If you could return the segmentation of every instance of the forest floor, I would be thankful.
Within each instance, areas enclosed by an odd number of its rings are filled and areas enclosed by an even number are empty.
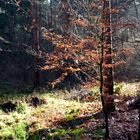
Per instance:
[[[80,90],[71,90],[71,92],[63,91],[53,91],[50,93],[39,93],[35,92],[29,95],[23,94],[6,94],[0,95],[0,140],[60,140],[73,140],[77,139],[82,140],[102,140],[104,136],[105,132],[104,125],[104,120],[101,107],[100,96],[98,87],[93,87],[92,89]],[[133,98],[137,94],[140,89],[140,83],[123,83],[117,84],[114,87],[116,111],[111,114],[109,118],[110,140],[136,140],[138,127],[138,114],[137,110],[131,111],[127,111],[125,108],[125,104],[128,100]]]

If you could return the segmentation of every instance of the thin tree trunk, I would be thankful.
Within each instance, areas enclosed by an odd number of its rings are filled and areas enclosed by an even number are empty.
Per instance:
[[[71,18],[71,14],[70,11],[71,13],[71,8],[69,0],[61,0],[61,7],[60,8],[63,13],[63,16],[61,16],[62,22],[61,28],[62,28],[63,35],[70,37],[71,29],[72,24],[71,23],[70,16]]]
[[[101,98],[103,109],[104,114],[105,118],[105,127],[106,131],[105,138],[108,138],[109,136],[109,128],[108,125],[109,127],[108,122],[108,113],[106,111],[104,98],[103,93],[103,81],[104,83],[103,76],[103,66],[104,58],[103,57],[104,53],[103,44],[101,47],[101,55],[100,68],[100,88]]]
[[[52,28],[54,24],[53,19],[53,4],[52,0],[50,0],[50,23],[49,21],[50,25],[50,28]]]
[[[110,14],[111,6],[111,1],[109,0],[104,0],[103,3],[102,19],[101,19],[103,24],[102,33],[102,37],[101,60],[100,65],[101,83],[100,88],[102,104],[103,105],[103,109],[105,120],[105,126],[106,132],[105,139],[108,139],[109,137],[109,127],[108,118],[109,112],[113,109],[114,111],[114,101],[112,97],[113,93],[113,80],[112,63],[112,44],[111,27],[111,12]]]
[[[35,56],[34,63],[34,88],[37,88],[40,84],[40,76],[38,68],[39,64],[39,56],[38,58],[39,50],[39,11],[38,0],[32,0],[32,47],[35,51],[37,55]]]
[[[103,12],[102,16],[103,24],[105,25],[103,29],[102,36],[103,34],[103,42],[104,42],[103,46],[104,52],[104,57],[103,55],[104,59],[103,73],[104,79],[103,86],[103,90],[104,94],[113,95],[113,80],[112,63],[112,44],[111,27],[111,18],[109,10],[110,12],[110,1],[108,0],[104,0],[103,8]]]

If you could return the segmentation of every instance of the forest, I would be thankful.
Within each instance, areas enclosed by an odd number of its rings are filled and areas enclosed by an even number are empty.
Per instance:
[[[140,140],[140,25],[140,0],[0,0],[0,140]]]

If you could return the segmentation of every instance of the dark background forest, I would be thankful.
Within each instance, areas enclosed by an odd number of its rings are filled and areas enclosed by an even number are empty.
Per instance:
[[[0,0],[0,140],[56,140],[71,139],[90,140],[94,139],[117,140],[140,140],[140,60],[140,0],[39,0]]]
[[[33,86],[34,81],[34,69],[35,71],[34,62],[36,57],[33,46],[32,31],[31,32],[32,24],[32,10],[30,1],[26,0],[17,2],[11,1],[4,1],[0,0],[0,7],[1,8],[0,15],[0,45],[1,60],[0,63],[0,81],[9,84],[11,87],[16,88],[20,87],[21,88],[27,85]],[[61,2],[57,0],[48,2],[48,1],[43,0],[38,3],[39,11],[38,15],[39,37],[39,48],[47,53],[52,52],[55,46],[52,42],[47,40],[43,37],[43,33],[47,30],[52,29],[55,33],[62,34],[68,33],[73,35],[80,36],[81,40],[85,36],[92,33],[92,31],[82,29],[77,25],[70,25],[71,27],[62,27],[63,24],[67,24],[65,17],[67,11],[61,7]],[[121,75],[121,80],[127,80],[129,74],[130,80],[138,79],[139,75],[139,46],[138,48],[139,40],[139,30],[137,25],[135,29],[125,28],[117,31],[113,37],[113,43],[114,49],[121,49],[129,46],[135,50],[134,55],[130,59],[130,61],[122,54],[121,58],[115,58],[118,59],[122,59],[127,62],[129,62],[127,65],[119,67],[115,72],[115,78],[117,79],[118,75]],[[113,4],[114,7],[123,7],[121,13],[120,11],[119,20],[122,22],[131,21],[139,23],[139,2],[128,2],[127,8],[122,6],[124,2],[123,1],[114,1]],[[54,80],[59,76],[56,68],[53,72],[49,70],[45,71],[39,69],[40,81],[41,85],[46,85]],[[72,12],[69,18],[74,18],[88,20],[87,14],[86,10],[82,7],[77,7],[78,3],[70,1],[69,5],[70,4]],[[68,85],[67,81],[73,83],[73,80],[78,80],[74,83],[81,82],[74,76],[69,76],[68,74],[64,85]],[[96,78],[98,71],[95,66],[91,75],[93,79]],[[44,59],[40,57],[40,66],[44,66]],[[69,29],[63,29],[66,28],[72,28],[72,31]],[[85,76],[82,74],[77,77],[82,78],[79,76]],[[85,4],[91,2],[85,1]],[[84,2],[81,1],[81,4],[84,4]],[[113,18],[116,19],[116,14]],[[70,30],[66,32],[65,30]]]

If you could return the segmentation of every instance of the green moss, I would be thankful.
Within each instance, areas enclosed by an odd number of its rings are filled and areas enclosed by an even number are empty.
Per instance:
[[[0,136],[2,137],[2,140],[14,140],[14,132],[12,127],[3,127],[0,132]]]
[[[79,136],[85,132],[86,131],[82,128],[77,128],[79,129],[75,129],[71,131],[71,134],[74,136]]]
[[[9,116],[6,120],[2,120],[5,122],[0,122],[0,136],[2,139],[3,140],[26,140],[27,134],[26,129],[27,125],[21,120],[21,121],[17,123],[14,118],[13,119],[11,115],[10,118]]]
[[[55,130],[51,130],[51,131],[48,135],[47,139],[51,138],[50,139],[52,138],[59,139],[62,137],[65,137],[68,133],[68,131],[64,129],[53,129]]]
[[[26,140],[27,136],[26,127],[28,126],[23,122],[19,122],[21,123],[18,123],[14,129],[16,140]]]
[[[68,110],[66,113],[66,114],[76,116],[80,115],[80,109],[76,109],[75,108]]]
[[[69,131],[64,129],[49,129],[46,133],[44,130],[40,130],[37,132],[34,133],[36,134],[29,135],[31,136],[27,139],[29,140],[42,140],[40,139],[49,140],[54,140],[65,139]]]
[[[62,129],[55,129],[50,131],[52,132],[48,134],[47,140],[52,139],[52,138],[55,139],[61,139],[62,137],[66,137],[68,134],[71,135],[71,136],[76,138],[81,135],[85,132],[85,130],[81,128],[76,128],[78,129],[66,129],[68,130]]]
[[[91,90],[93,95],[95,95],[99,93],[100,93],[100,91],[99,87],[95,86],[95,87],[91,89],[93,90]]]
[[[60,112],[62,112],[62,118],[65,121],[70,121],[70,123],[68,122],[68,124],[77,126],[81,124],[82,123],[78,121],[80,120],[75,120],[76,117],[80,115],[81,111],[81,108],[86,109],[87,109],[88,105],[86,103],[82,103],[74,101],[69,101],[58,98],[55,98],[51,95],[46,94],[48,93],[41,95],[37,95],[40,93],[33,93],[34,95],[39,97],[44,96],[42,97],[46,98],[47,103],[44,105],[40,106],[36,108],[33,107],[28,105],[29,104],[24,101],[29,101],[31,95],[29,96],[28,96],[17,94],[12,95],[12,93],[7,95],[8,94],[3,95],[5,100],[9,100],[15,103],[17,100],[17,104],[16,111],[7,113],[7,114],[2,111],[0,113],[0,139],[5,140],[5,139],[10,140],[26,140],[29,134],[39,130],[39,129],[43,129],[47,126],[46,125],[49,120],[46,119],[51,118],[53,115],[52,111],[55,111],[56,114]],[[69,129],[54,129],[56,130],[51,130],[45,135],[45,139],[54,139],[52,138],[58,139],[65,138],[70,135],[71,136],[76,137],[82,134],[84,130],[74,129],[75,130]],[[28,140],[38,140],[42,138],[42,134],[41,136],[39,132],[38,134],[32,134],[35,135]],[[33,121],[36,121],[35,125],[32,125]],[[27,125],[29,126],[27,131]],[[6,127],[6,131],[5,133],[5,129]],[[64,113],[65,116],[63,116]]]
[[[19,103],[16,108],[16,111],[21,114],[25,113],[27,108],[27,104],[25,103]]]
[[[75,119],[74,116],[75,115],[69,114],[67,116],[66,114],[65,121],[71,121]]]
[[[122,87],[123,87],[122,84],[115,84],[114,87],[114,94],[120,94]]]

